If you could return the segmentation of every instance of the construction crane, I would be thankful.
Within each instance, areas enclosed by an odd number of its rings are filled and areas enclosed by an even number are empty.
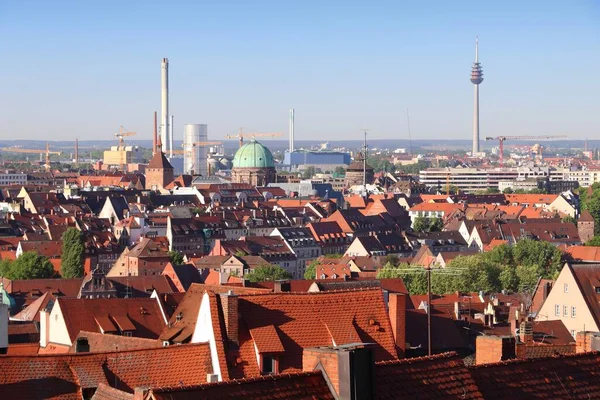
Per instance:
[[[490,137],[486,137],[485,141],[494,140],[498,140],[499,144],[499,158],[500,166],[503,167],[503,153],[504,141],[509,140],[539,140],[562,139],[568,137],[565,135],[545,135],[541,136],[506,136]]]
[[[45,151],[43,150],[25,149],[12,147],[6,148],[0,148],[0,151],[8,152],[21,153],[26,153],[45,154],[45,163],[44,167],[48,169],[50,168],[50,154],[59,155],[63,153],[60,151],[50,151],[49,143],[46,143],[46,147]]]
[[[121,125],[119,129],[119,132],[113,135],[119,139],[119,145],[118,149],[120,153],[120,160],[121,170],[124,174],[125,173],[126,165],[125,154],[124,139],[122,138],[132,136],[137,134],[136,132],[132,132],[128,131]]]
[[[251,138],[260,137],[278,137],[282,135],[281,132],[265,133],[257,133],[253,132],[249,133],[249,132],[244,133],[242,128],[240,128],[239,134],[235,135],[226,135],[225,137],[228,139],[238,138],[239,142],[239,147],[242,147],[244,143],[244,137],[253,137]]]

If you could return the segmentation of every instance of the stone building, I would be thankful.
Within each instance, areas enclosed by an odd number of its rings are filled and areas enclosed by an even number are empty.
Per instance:
[[[158,190],[165,187],[174,180],[174,171],[173,167],[167,159],[161,150],[154,155],[146,169],[146,175],[145,188],[151,190]]]
[[[579,235],[581,242],[585,244],[588,241],[594,236],[595,224],[594,218],[592,216],[586,209],[581,214],[577,222],[577,227]]]
[[[346,170],[345,181],[345,186],[350,187],[356,185],[363,185],[363,178],[364,174],[363,165],[364,158],[363,153],[358,153],[354,161],[350,164]],[[372,167],[367,163],[366,168],[366,183],[369,184],[373,183],[374,177],[374,171]]]
[[[254,186],[266,186],[267,184],[275,182],[276,171],[275,170],[273,157],[271,151],[266,147],[255,140],[252,140],[238,149],[233,160],[232,176],[232,182],[237,183],[247,183]]]

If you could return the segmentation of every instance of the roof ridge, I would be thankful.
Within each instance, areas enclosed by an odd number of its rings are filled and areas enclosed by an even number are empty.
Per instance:
[[[230,380],[215,382],[209,382],[197,385],[184,385],[160,387],[153,390],[154,392],[158,392],[174,390],[186,390],[203,389],[218,386],[224,386],[243,383],[249,383],[270,381],[274,381],[287,378],[317,376],[322,375],[322,371],[309,371],[289,372],[278,374],[274,374],[255,376],[247,378],[230,379]]]
[[[3,359],[23,359],[32,358],[36,359],[45,358],[59,358],[59,359],[71,357],[88,357],[106,355],[116,354],[135,353],[151,351],[162,351],[170,349],[187,349],[190,347],[194,347],[209,346],[209,342],[201,342],[197,343],[190,343],[178,345],[173,345],[160,347],[135,349],[111,351],[90,352],[80,353],[62,353],[46,354],[24,355],[9,355],[3,356]]]
[[[580,358],[596,356],[600,356],[600,351],[593,351],[591,352],[578,353],[568,354],[556,354],[549,356],[537,358],[519,359],[513,359],[500,361],[498,362],[468,366],[469,369],[479,369],[501,365],[514,364],[522,364],[529,363],[538,362],[542,360],[563,359],[568,358]]]
[[[450,351],[444,353],[436,354],[429,356],[424,356],[411,358],[397,359],[393,360],[379,361],[374,364],[377,366],[393,365],[406,364],[410,364],[416,362],[427,361],[431,361],[443,359],[448,359],[453,357],[458,356],[458,353],[454,351]]]
[[[300,295],[317,295],[338,294],[342,293],[363,292],[367,292],[380,291],[383,289],[380,287],[363,287],[359,288],[338,289],[316,292],[280,292],[258,293],[254,293],[240,294],[239,296],[247,297],[254,296],[281,295],[291,294]],[[312,283],[329,283],[316,280]],[[340,283],[347,282],[349,281],[335,281],[331,283]]]

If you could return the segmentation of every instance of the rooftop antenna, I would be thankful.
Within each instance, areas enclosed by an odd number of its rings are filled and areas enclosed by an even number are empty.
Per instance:
[[[364,129],[364,135],[363,156],[363,185],[364,189],[365,197],[368,197],[367,186],[366,168],[367,162],[367,153],[368,149],[367,140],[367,135],[368,129]]]
[[[409,110],[407,107],[407,125],[408,129],[409,145],[409,153],[412,157],[412,143],[411,132],[410,123]]]

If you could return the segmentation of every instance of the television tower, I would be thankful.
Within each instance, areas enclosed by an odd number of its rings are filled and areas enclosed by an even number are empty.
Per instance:
[[[476,39],[475,56],[475,60],[472,66],[470,80],[474,85],[474,104],[473,127],[473,138],[472,155],[474,155],[480,151],[479,142],[479,86],[483,81],[483,72],[481,64],[478,60],[478,36]]]

